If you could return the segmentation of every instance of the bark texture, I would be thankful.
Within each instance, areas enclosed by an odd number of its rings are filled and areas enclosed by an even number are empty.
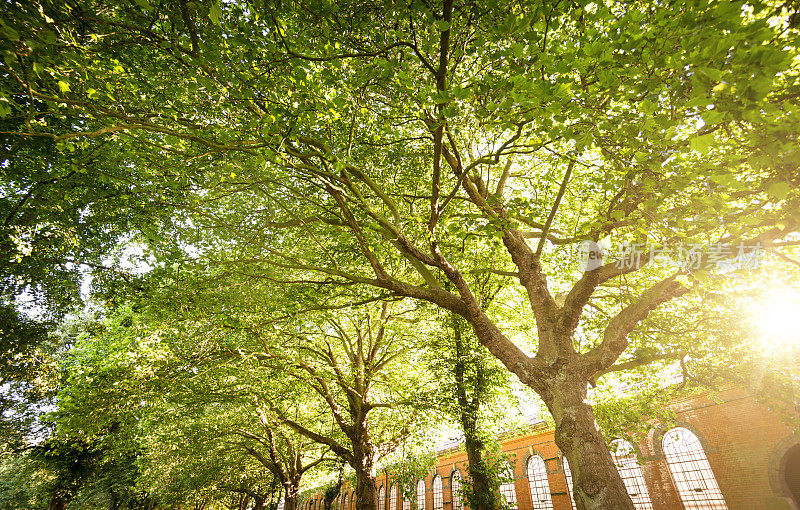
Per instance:
[[[574,500],[579,510],[600,510],[612,508],[622,510],[634,510],[634,506],[620,477],[604,439],[597,427],[592,407],[586,402],[587,384],[579,378],[555,385],[552,397],[545,401],[555,421],[555,441],[569,462],[574,482]]]

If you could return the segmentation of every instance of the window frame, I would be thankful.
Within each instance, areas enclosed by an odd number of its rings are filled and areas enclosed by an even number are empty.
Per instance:
[[[619,438],[611,442],[611,453],[614,463],[627,491],[633,502],[636,510],[654,510],[653,505],[646,482],[633,445],[627,439]]]
[[[464,505],[463,498],[461,492],[462,480],[462,476],[459,470],[455,469],[451,474],[450,477],[451,483],[450,482],[451,495],[451,506],[452,510],[464,510]],[[458,483],[458,488],[453,486]],[[456,500],[458,500],[458,505],[456,504]]]
[[[688,510],[728,510],[727,503],[722,493],[710,464],[701,440],[693,431],[686,427],[677,426],[665,432],[660,441],[663,454],[674,486],[684,508]]]
[[[433,476],[432,482],[432,510],[443,510],[444,506],[443,489],[443,485],[442,478],[438,473]]]
[[[499,488],[500,495],[504,498],[509,507],[513,510],[517,510],[519,508],[516,491],[515,481],[516,479],[513,467],[510,463],[506,462],[506,469],[505,473],[508,477],[510,474],[511,481],[502,483]]]
[[[424,479],[419,479],[416,485],[417,505],[417,510],[425,510],[426,506],[426,499],[425,494],[427,489],[426,484]],[[420,488],[422,488],[422,492],[420,494]]]
[[[526,463],[526,473],[528,481],[532,506],[532,510],[553,510],[553,506],[552,495],[549,483],[546,464],[542,456],[538,454],[533,454],[528,459]]]

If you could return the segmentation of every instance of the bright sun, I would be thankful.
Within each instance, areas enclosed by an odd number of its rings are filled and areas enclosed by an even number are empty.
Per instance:
[[[755,326],[760,333],[761,340],[768,349],[775,350],[783,350],[789,348],[800,348],[800,289],[786,286],[765,293],[756,308],[753,318]]]

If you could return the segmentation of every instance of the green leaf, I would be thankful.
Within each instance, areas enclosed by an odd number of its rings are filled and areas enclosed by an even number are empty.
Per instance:
[[[731,185],[735,181],[732,175],[728,173],[723,174],[716,174],[709,177],[710,180],[720,185],[727,186]]]
[[[11,27],[9,26],[0,19],[0,34],[4,36],[11,41],[15,42],[20,40],[19,33]]]
[[[219,25],[221,16],[222,16],[222,12],[219,6],[215,4],[210,7],[209,12],[209,17],[214,24]]]
[[[791,189],[791,184],[787,182],[783,181],[779,181],[771,184],[766,192],[777,201],[781,201],[785,199]]]
[[[438,20],[436,24],[438,30],[441,31],[446,31],[450,29],[451,25],[451,23],[444,20]]]
[[[718,123],[722,120],[724,116],[722,113],[715,110],[710,110],[703,113],[702,118],[706,125],[714,125]]]
[[[712,133],[709,133],[691,138],[690,140],[690,145],[691,149],[700,153],[703,154],[707,153],[710,149],[714,141],[714,137]]]
[[[645,99],[640,103],[640,107],[643,112],[648,115],[652,115],[656,110],[657,109],[657,105],[647,99]]]
[[[47,44],[54,44],[57,39],[56,34],[52,31],[48,29],[44,29],[39,32],[39,38]]]
[[[701,67],[696,70],[703,75],[716,82],[722,81],[723,71],[711,68]]]

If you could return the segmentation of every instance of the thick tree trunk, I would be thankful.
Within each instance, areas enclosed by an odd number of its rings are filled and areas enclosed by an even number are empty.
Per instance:
[[[285,495],[284,502],[284,510],[296,510],[297,506],[297,502],[299,494],[299,477],[296,478],[298,479],[289,481],[284,484]]]
[[[574,481],[574,499],[579,510],[634,510],[634,506],[621,479],[602,435],[598,429],[592,408],[585,400],[587,393],[587,382],[576,379],[552,384],[552,392],[543,398],[555,420],[555,437],[556,443],[568,460]]]
[[[265,498],[257,496],[255,496],[254,499],[254,503],[253,510],[263,510],[264,508]]]
[[[374,470],[371,466],[366,469],[360,469],[356,471],[356,510],[376,510],[378,507],[378,498],[377,485]]]

